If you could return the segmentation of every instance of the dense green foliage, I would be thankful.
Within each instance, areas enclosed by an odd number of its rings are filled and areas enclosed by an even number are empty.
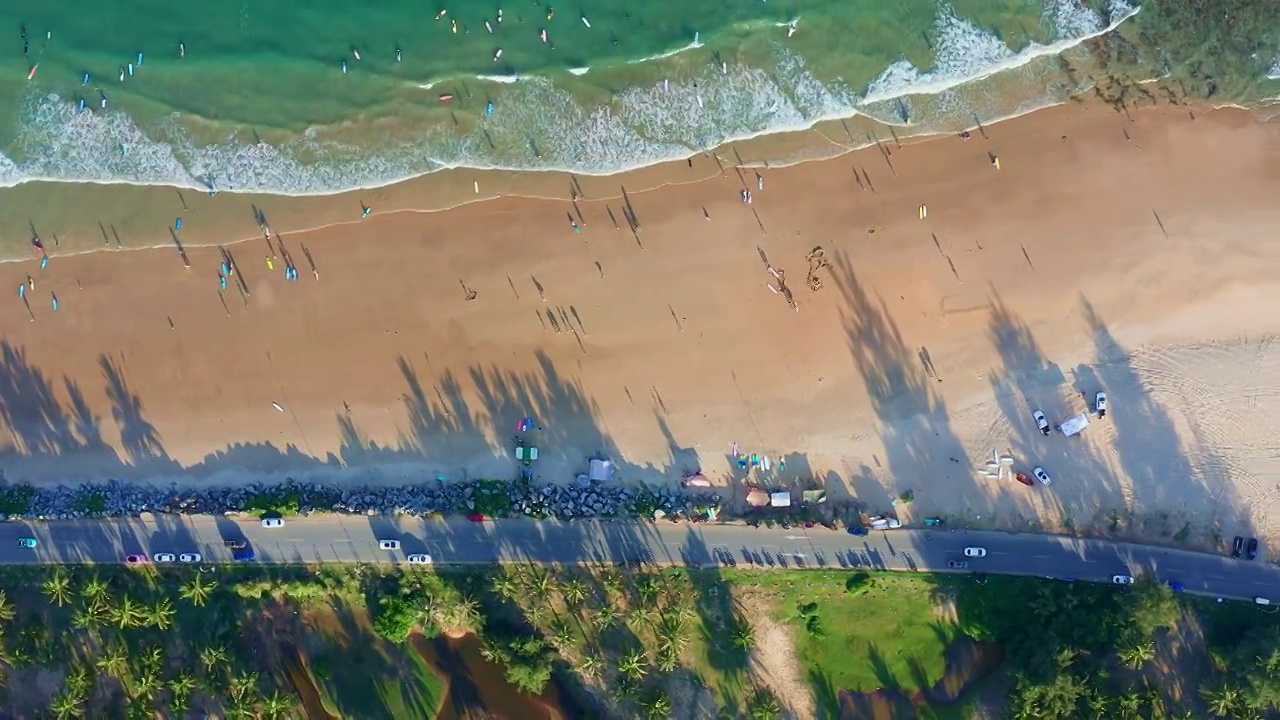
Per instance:
[[[301,498],[299,492],[284,490],[276,490],[259,493],[251,496],[246,500],[246,510],[257,514],[262,517],[279,517],[297,515],[301,509]]]

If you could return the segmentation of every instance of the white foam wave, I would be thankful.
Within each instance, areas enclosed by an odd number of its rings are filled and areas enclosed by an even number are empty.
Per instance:
[[[1115,0],[1105,18],[1086,9],[1078,0],[1054,0],[1046,10],[1045,22],[1054,29],[1055,42],[1011,51],[992,35],[947,9],[939,15],[935,64],[923,71],[901,60],[887,68],[864,92],[818,79],[799,56],[775,41],[775,65],[767,70],[740,65],[701,69],[666,84],[622,90],[603,108],[582,108],[571,94],[542,77],[495,75],[481,79],[505,84],[499,113],[478,119],[478,129],[462,136],[452,127],[426,127],[415,141],[373,151],[323,140],[314,132],[284,146],[246,145],[235,137],[213,145],[194,142],[176,118],[142,130],[124,113],[75,113],[73,104],[49,95],[29,95],[20,106],[14,158],[0,154],[0,186],[36,180],[163,185],[294,195],[326,194],[387,185],[444,168],[465,167],[609,174],[686,157],[706,149],[767,134],[805,130],[821,122],[880,112],[883,101],[934,94],[936,107],[965,116],[958,105],[967,101],[949,93],[960,86],[1031,62],[1108,31],[1139,10]],[[697,47],[693,44],[652,58],[663,58]],[[1022,107],[1002,106],[991,110],[1000,115]],[[1042,106],[1052,94],[1027,101]],[[589,68],[569,70],[579,76]]]
[[[1128,5],[1124,0],[1112,0],[1106,20],[1086,7],[1078,0],[1053,0],[1044,16],[1061,38],[1047,45],[1032,43],[1018,52],[1011,50],[993,34],[958,16],[947,6],[941,10],[937,25],[938,35],[935,45],[935,62],[931,69],[924,72],[905,59],[895,62],[870,84],[863,101],[868,104],[915,95],[938,94],[963,84],[1021,67],[1041,57],[1057,55],[1084,41],[1108,33],[1139,12],[1140,7]]]
[[[475,79],[502,84],[513,84],[521,81],[525,79],[524,77],[516,75],[477,75]]]
[[[571,75],[578,76],[586,75],[590,69],[589,67],[580,67],[576,68],[570,68],[568,71]]]
[[[1280,57],[1277,57],[1270,69],[1266,72],[1266,77],[1271,80],[1280,80]]]
[[[672,57],[684,52],[700,48],[704,45],[696,39],[687,45],[657,54],[646,56],[627,61],[627,64],[634,65],[654,62],[660,60]]]

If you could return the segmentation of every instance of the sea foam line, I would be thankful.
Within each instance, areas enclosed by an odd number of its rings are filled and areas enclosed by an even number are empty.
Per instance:
[[[205,191],[209,189],[196,178],[215,176],[223,192],[255,192],[288,196],[318,196],[380,188],[443,169],[509,170],[577,173],[602,176],[685,159],[712,148],[779,133],[808,130],[820,123],[866,114],[859,109],[871,103],[930,92],[941,92],[1032,62],[1037,58],[1060,52],[1111,31],[1141,10],[1122,4],[1111,14],[1109,22],[1079,36],[1046,45],[1033,44],[1010,56],[973,72],[923,75],[924,82],[881,87],[862,98],[832,95],[816,78],[801,76],[794,80],[813,92],[815,86],[827,96],[817,98],[819,106],[805,112],[788,99],[782,112],[776,112],[777,100],[755,128],[724,126],[720,119],[696,106],[692,96],[684,98],[685,107],[664,108],[666,127],[677,127],[691,120],[715,130],[693,143],[680,141],[678,132],[673,141],[646,142],[641,149],[647,151],[641,158],[610,146],[651,129],[652,118],[632,118],[637,124],[593,138],[596,153],[585,154],[586,162],[489,162],[471,156],[447,158],[408,144],[401,152],[393,148],[375,157],[366,157],[334,167],[301,166],[291,155],[292,148],[267,148],[261,152],[243,148],[194,149],[199,156],[180,162],[162,142],[155,152],[160,165],[145,173],[135,169],[110,170],[110,177],[65,177],[36,172],[18,177],[20,169],[0,154],[0,187],[38,181],[114,185],[172,186]],[[607,108],[583,116],[577,126],[593,132],[614,121]],[[101,172],[115,163],[79,159],[91,171]],[[720,82],[705,83],[695,94],[700,99],[706,91],[714,94]],[[309,187],[295,190],[280,183],[294,181],[302,177]],[[261,168],[261,162],[285,161],[282,167]],[[652,105],[652,99],[638,96],[635,104]],[[772,93],[796,91],[800,86],[786,90],[773,86]],[[695,47],[696,43],[663,55],[667,56]],[[940,16],[940,22],[955,22],[955,16]],[[352,183],[350,179],[364,174],[366,181]],[[539,87],[542,79],[524,78]],[[408,168],[403,158],[410,158],[416,165]],[[227,188],[224,178],[240,187]],[[557,153],[567,161],[574,154]],[[733,98],[738,105],[749,99]]]

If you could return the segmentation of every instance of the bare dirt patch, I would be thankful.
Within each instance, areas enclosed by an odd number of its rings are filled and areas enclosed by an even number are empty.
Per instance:
[[[795,644],[787,627],[770,619],[769,609],[746,597],[741,599],[747,614],[752,620],[756,635],[756,643],[749,656],[749,670],[753,679],[759,686],[769,688],[792,717],[802,719],[816,717],[816,708],[808,682],[797,659]]]

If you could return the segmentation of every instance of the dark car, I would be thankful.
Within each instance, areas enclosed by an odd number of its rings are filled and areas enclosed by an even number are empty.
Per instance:
[[[1259,544],[1257,538],[1250,538],[1248,541],[1246,551],[1246,556],[1248,560],[1255,560],[1257,557]]]
[[[850,526],[848,529],[848,533],[852,535],[859,536],[869,536],[869,531],[866,527],[860,526]]]
[[[256,559],[256,555],[253,549],[242,544],[242,546],[233,550],[233,559],[238,562],[251,562]]]
[[[1234,558],[1239,559],[1242,555],[1244,547],[1244,538],[1240,536],[1236,536],[1233,541],[1233,548],[1231,556]]]
[[[946,562],[949,569],[967,569],[969,566],[969,562],[964,560],[950,560]]]

